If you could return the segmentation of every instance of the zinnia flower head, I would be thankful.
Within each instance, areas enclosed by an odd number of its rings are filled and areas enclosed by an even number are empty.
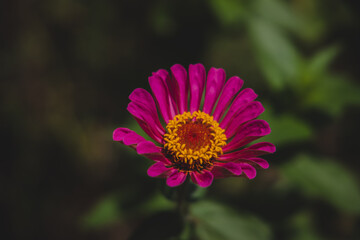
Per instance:
[[[129,96],[130,102],[127,109],[133,116],[140,126],[155,142],[148,141],[130,129],[124,128],[116,128],[113,133],[113,139],[133,148],[138,153],[156,162],[146,171],[150,177],[166,178],[166,184],[172,188],[183,183],[189,175],[194,183],[202,187],[210,186],[213,179],[232,176],[245,176],[250,179],[256,176],[255,167],[268,168],[268,162],[258,156],[275,152],[275,146],[268,142],[262,142],[247,146],[253,141],[270,133],[270,127],[266,121],[256,119],[264,110],[262,104],[254,99],[258,96],[252,89],[247,88],[240,91],[244,81],[235,75],[226,81],[225,72],[222,68],[211,68],[207,75],[203,64],[190,65],[188,73],[182,65],[177,64],[171,67],[171,72],[161,69],[149,76],[149,82],[152,93],[140,88],[134,90]]]

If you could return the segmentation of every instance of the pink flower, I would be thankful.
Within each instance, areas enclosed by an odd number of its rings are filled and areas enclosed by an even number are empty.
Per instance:
[[[207,75],[203,64],[190,65],[188,73],[182,65],[177,64],[171,67],[171,72],[161,69],[149,76],[149,82],[153,95],[141,88],[135,89],[129,96],[130,102],[127,109],[133,116],[141,127],[155,142],[148,141],[133,131],[126,128],[116,128],[113,133],[113,139],[133,148],[138,153],[156,162],[146,171],[150,177],[157,177],[166,178],[167,186],[174,187],[182,184],[189,174],[194,183],[202,187],[207,187],[212,184],[213,179],[231,176],[245,176],[252,180],[256,175],[256,166],[266,169],[270,166],[267,161],[258,156],[275,152],[275,146],[268,142],[262,142],[247,146],[251,142],[270,133],[270,127],[266,121],[256,119],[264,110],[262,104],[254,99],[258,96],[252,89],[247,88],[240,91],[244,81],[235,75],[226,81],[225,72],[222,68],[211,68]],[[162,119],[158,117],[160,112]]]

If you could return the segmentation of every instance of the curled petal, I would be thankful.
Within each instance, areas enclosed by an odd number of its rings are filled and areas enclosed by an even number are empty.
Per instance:
[[[154,74],[152,75],[156,75],[160,77],[166,84],[167,81],[166,80],[169,76],[169,74],[167,70],[163,69],[159,69],[158,71],[152,73]]]
[[[269,164],[265,159],[259,158],[248,158],[250,159],[246,159],[249,161],[255,163],[264,169],[265,169],[269,168]]]
[[[113,139],[114,141],[118,141],[124,144],[125,145],[136,145],[143,141],[147,141],[144,138],[133,131],[129,129],[125,128],[118,128],[113,131]]]
[[[206,171],[199,172],[191,172],[190,175],[193,182],[197,184],[201,187],[206,187],[210,186],[214,178],[214,176],[211,172],[207,171]]]
[[[187,174],[188,173],[181,172],[177,170],[173,169],[172,172],[166,180],[167,185],[171,187],[175,187],[180,185],[186,180]]]
[[[223,88],[225,81],[226,76],[224,70],[220,68],[219,69],[215,68],[211,68],[208,73],[206,85],[205,98],[204,102],[203,111],[204,112],[208,114],[211,114],[214,106],[219,96],[219,95]]]
[[[242,169],[242,170],[249,179],[252,179],[256,177],[256,169],[252,166],[250,164],[244,163],[240,163],[240,165]]]
[[[231,101],[237,93],[241,88],[243,84],[243,80],[236,76],[232,76],[226,83],[220,97],[216,107],[213,115],[215,120],[219,121],[225,111],[231,102]]]
[[[113,140],[116,141],[123,141],[124,137],[129,133],[134,131],[131,130],[126,128],[118,128],[113,131]]]
[[[199,110],[201,100],[203,93],[205,82],[206,72],[204,66],[201,64],[191,64],[189,67],[189,82],[191,87],[190,90],[190,112],[192,113],[195,111]]]
[[[148,168],[147,172],[148,176],[153,177],[164,177],[168,175],[171,170],[162,163],[161,162],[157,162]]]

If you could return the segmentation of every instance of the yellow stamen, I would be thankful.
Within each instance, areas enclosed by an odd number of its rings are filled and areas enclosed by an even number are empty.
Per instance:
[[[174,167],[181,171],[200,171],[212,167],[214,161],[218,156],[222,154],[222,147],[226,145],[226,137],[223,129],[219,127],[219,123],[213,119],[213,117],[201,111],[197,111],[192,113],[187,112],[177,115],[166,125],[167,132],[164,136],[164,153],[172,162]]]

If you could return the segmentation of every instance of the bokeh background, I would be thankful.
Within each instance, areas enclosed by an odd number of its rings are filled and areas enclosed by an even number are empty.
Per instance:
[[[277,145],[277,153],[267,157],[270,163],[269,170],[259,170],[256,179],[235,178],[218,180],[206,191],[196,191],[197,196],[205,195],[204,199],[193,203],[191,210],[196,223],[194,228],[182,234],[183,239],[290,239],[294,240],[341,239],[360,239],[359,140],[360,124],[359,7],[355,1],[317,0],[176,0],[132,1],[58,0],[26,1],[14,0],[0,2],[0,28],[1,160],[0,173],[1,199],[1,239],[129,239],[162,239],[182,231],[181,224],[172,221],[170,211],[175,205],[160,192],[163,180],[148,178],[145,171],[152,162],[136,155],[125,147],[112,141],[112,130],[121,126],[139,129],[126,110],[128,96],[135,87],[148,88],[147,77],[159,68],[167,69],[177,62],[184,65],[200,62],[208,69],[212,66],[224,68],[228,77],[236,75],[245,80],[245,87],[253,87],[266,109],[261,117],[270,123],[273,132],[264,139]]]

